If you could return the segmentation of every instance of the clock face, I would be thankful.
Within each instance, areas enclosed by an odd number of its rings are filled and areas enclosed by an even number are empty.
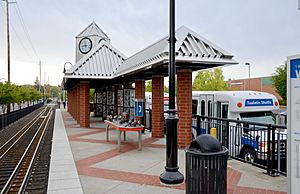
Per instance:
[[[87,54],[92,48],[92,43],[91,39],[87,38],[83,38],[79,43],[79,49],[82,54]]]

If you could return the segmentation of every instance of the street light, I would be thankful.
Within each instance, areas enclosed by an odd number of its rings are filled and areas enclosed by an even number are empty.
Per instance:
[[[74,65],[70,62],[65,62],[64,65],[63,73],[65,74],[66,72],[66,65],[69,64],[71,65],[70,68],[67,69],[69,69]],[[64,86],[63,85],[64,94],[63,98],[64,96],[64,102],[62,103],[66,103],[66,97],[67,93],[66,95],[66,90]],[[65,104],[64,107],[65,109]]]
[[[72,68],[73,64],[70,62],[65,62],[64,65],[63,73],[67,72],[66,71],[66,67],[64,67],[68,64],[70,64]],[[70,69],[70,68],[69,67],[69,69]]]
[[[168,116],[166,119],[167,132],[166,143],[166,163],[165,170],[160,176],[160,181],[165,184],[178,184],[182,183],[184,179],[183,175],[179,172],[178,161],[177,128],[178,119],[176,115],[175,102],[175,76],[176,72],[175,55],[175,44],[176,40],[175,35],[175,0],[170,0],[170,8],[169,12],[170,16],[169,31],[170,32],[169,39],[169,105]]]
[[[248,80],[249,84],[248,82],[249,89],[250,91],[250,64],[251,63],[247,62],[244,64],[248,66],[249,74]]]

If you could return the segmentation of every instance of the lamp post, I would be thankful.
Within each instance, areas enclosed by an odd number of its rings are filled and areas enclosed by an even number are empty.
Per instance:
[[[248,80],[249,91],[250,89],[250,64],[251,63],[247,62],[244,64],[248,66],[249,75]]]
[[[169,36],[169,105],[168,116],[166,120],[167,133],[166,144],[166,163],[165,170],[160,176],[160,181],[165,184],[178,184],[182,183],[184,179],[183,175],[179,172],[178,161],[177,128],[178,119],[176,115],[175,102],[175,76],[176,72],[175,55],[175,44],[176,40],[175,35],[175,0],[170,0],[170,8],[169,12],[170,16],[169,31],[170,35]]]
[[[72,68],[73,64],[70,62],[65,62],[64,65],[63,73],[65,74],[66,72],[66,65],[69,64],[70,64]]]
[[[64,96],[64,103],[63,101],[64,105],[63,105],[65,109],[66,99],[66,95],[67,95],[64,85],[63,87],[64,93],[63,98]],[[70,64],[72,68],[73,64],[70,62],[65,62],[64,65],[63,73],[65,74],[66,72],[66,65],[69,64]]]

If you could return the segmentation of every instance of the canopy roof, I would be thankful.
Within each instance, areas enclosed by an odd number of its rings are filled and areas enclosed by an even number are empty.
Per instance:
[[[175,51],[176,51],[176,62],[182,62],[199,64],[203,63],[222,64],[220,65],[231,64],[237,64],[237,63],[230,54],[216,45],[212,43],[186,27],[182,26],[177,30],[175,35],[177,39]],[[153,44],[129,58],[123,63],[114,75],[116,77],[144,69],[150,68],[156,64],[166,62],[168,61],[169,46],[168,43],[168,35],[159,41]]]
[[[134,79],[139,78],[148,78],[156,74],[160,74],[167,75],[168,71],[168,59],[169,53],[168,36],[165,36],[164,38],[126,59],[124,55],[105,41],[101,41],[93,50],[79,61],[70,69],[65,73],[64,80],[65,84],[70,79],[115,79],[130,78]],[[227,65],[237,64],[232,55],[188,28],[183,26],[177,30],[175,35],[177,39],[176,46],[176,64],[177,68],[188,68],[193,70],[197,70]],[[98,25],[92,23],[92,26]],[[83,35],[81,32],[80,36]]]
[[[126,56],[113,47],[106,41],[100,41],[102,42],[92,49],[91,54],[85,56],[80,60],[70,69],[65,72],[64,78],[90,79],[111,79],[117,70],[125,60]]]

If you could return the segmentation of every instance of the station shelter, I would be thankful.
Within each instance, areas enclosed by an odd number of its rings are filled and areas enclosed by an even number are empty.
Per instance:
[[[152,80],[152,137],[162,137],[164,133],[164,77],[168,76],[168,69],[169,51],[168,36],[166,36],[130,57],[127,57],[110,44],[110,39],[98,26],[94,21],[89,26],[82,31],[76,38],[76,63],[72,67],[65,71],[63,79],[63,88],[67,90],[68,106],[68,111],[80,125],[82,127],[90,127],[89,90],[95,88],[95,97],[94,101],[95,105],[94,115],[105,118],[110,114],[117,115],[126,112],[132,117],[134,117],[134,108],[136,100],[145,100],[145,81]],[[192,138],[191,130],[192,126],[192,72],[194,71],[228,65],[237,64],[232,55],[188,28],[183,26],[176,30],[175,36],[177,40],[176,45],[176,60],[177,92],[176,101],[179,119],[178,126],[178,145],[181,149],[186,146],[191,142]]]

